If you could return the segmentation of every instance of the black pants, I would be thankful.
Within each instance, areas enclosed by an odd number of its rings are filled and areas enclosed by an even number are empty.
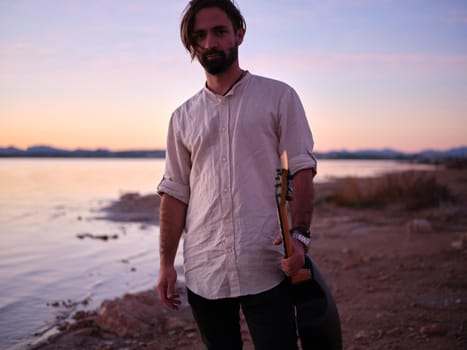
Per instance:
[[[243,344],[241,336],[239,311],[241,306],[256,350],[297,350],[297,340],[294,308],[292,302],[289,290],[290,286],[288,280],[284,282],[270,290],[254,295],[243,296],[236,298],[229,298],[212,300],[206,299],[188,290],[188,299],[204,343],[208,350],[241,350]]]

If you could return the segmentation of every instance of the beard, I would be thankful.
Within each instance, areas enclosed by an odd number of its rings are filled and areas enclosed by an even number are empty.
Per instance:
[[[224,72],[237,60],[238,56],[238,45],[235,46],[230,48],[226,56],[225,52],[215,49],[210,50],[202,53],[198,53],[197,57],[199,62],[202,66],[208,73],[212,75],[216,75],[220,74]],[[216,55],[219,57],[212,59],[208,58],[209,55]]]

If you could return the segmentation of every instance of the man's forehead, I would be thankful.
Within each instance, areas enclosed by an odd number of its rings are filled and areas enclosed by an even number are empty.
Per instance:
[[[217,7],[208,7],[201,10],[196,14],[193,27],[193,31],[206,30],[211,29],[217,27],[227,27],[232,26],[231,20],[223,10]]]

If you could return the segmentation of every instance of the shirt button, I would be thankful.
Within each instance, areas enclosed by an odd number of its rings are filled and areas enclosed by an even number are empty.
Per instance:
[[[227,188],[223,188],[225,189],[223,190],[225,193],[229,191],[228,190]]]
[[[222,161],[226,162],[225,161],[228,159],[226,157],[222,157]]]

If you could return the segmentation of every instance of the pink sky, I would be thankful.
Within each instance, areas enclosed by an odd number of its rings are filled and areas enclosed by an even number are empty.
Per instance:
[[[467,5],[462,1],[339,1],[274,3],[258,1],[237,1],[247,20],[247,35],[240,49],[240,65],[254,73],[285,81],[295,88],[302,99],[319,151],[389,147],[404,151],[417,151],[429,148],[444,149],[467,144]],[[203,86],[205,76],[197,62],[191,62],[178,39],[178,22],[186,1],[167,2],[142,0],[135,3],[129,0],[92,2],[64,0],[0,2],[0,147],[14,146],[23,148],[40,144],[66,148],[152,149],[164,148],[168,121],[173,110]]]

